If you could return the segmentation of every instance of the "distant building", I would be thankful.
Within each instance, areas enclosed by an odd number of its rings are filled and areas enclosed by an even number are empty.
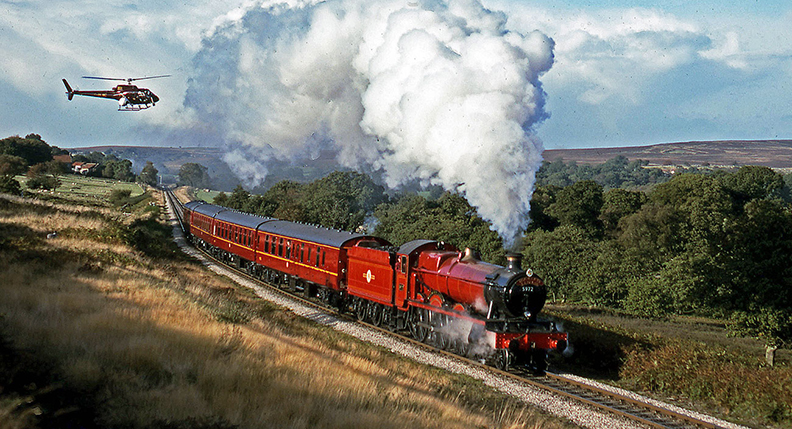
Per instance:
[[[92,172],[98,165],[97,163],[75,162],[71,164],[73,172],[77,174],[87,175]]]

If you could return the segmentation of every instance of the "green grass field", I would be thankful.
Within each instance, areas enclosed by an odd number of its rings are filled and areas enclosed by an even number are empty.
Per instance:
[[[70,174],[58,176],[62,184],[53,191],[40,191],[40,192],[54,195],[63,196],[74,202],[85,203],[89,202],[94,203],[101,201],[105,201],[112,190],[131,190],[131,197],[135,197],[143,194],[144,190],[139,184],[132,182],[124,182],[112,179],[92,177]],[[27,177],[23,176],[16,176],[16,179],[22,184],[24,189]]]
[[[209,190],[201,189],[194,189],[192,193],[196,200],[203,200],[211,203],[217,195],[221,193],[220,191]]]

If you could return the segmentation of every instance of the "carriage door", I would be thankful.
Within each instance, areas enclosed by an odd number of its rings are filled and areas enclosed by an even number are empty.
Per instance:
[[[409,267],[407,255],[398,254],[395,266],[395,305],[400,308],[405,308],[406,304],[408,289],[408,275]]]

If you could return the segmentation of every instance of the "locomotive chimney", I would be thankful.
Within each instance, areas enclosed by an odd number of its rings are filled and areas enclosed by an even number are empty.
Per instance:
[[[506,269],[517,272],[522,271],[521,265],[522,255],[518,253],[508,253],[506,256],[507,260],[507,264]]]

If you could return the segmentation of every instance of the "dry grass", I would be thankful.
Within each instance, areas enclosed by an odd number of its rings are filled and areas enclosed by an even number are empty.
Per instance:
[[[621,373],[624,379],[639,389],[672,395],[696,402],[700,408],[738,419],[752,425],[766,427],[789,427],[792,422],[792,368],[787,366],[774,368],[760,366],[752,359],[691,342],[669,342],[651,351],[635,349],[629,354]]]
[[[768,367],[764,362],[763,350],[759,341],[742,338],[729,338],[723,326],[715,321],[697,318],[683,317],[660,321],[623,316],[610,311],[570,307],[552,306],[556,318],[565,320],[564,326],[570,333],[575,353],[563,362],[569,370],[597,378],[601,378],[628,389],[646,392],[650,395],[716,416],[757,427],[792,428],[792,368],[789,364],[789,349],[779,353],[778,366]]]
[[[0,243],[0,336],[10,340],[13,353],[32,353],[50,370],[46,379],[62,397],[43,409],[43,417],[30,415],[32,407],[19,406],[10,390],[3,392],[3,377],[0,373],[0,426],[28,428],[38,419],[75,415],[100,427],[117,428],[167,427],[192,428],[204,427],[381,428],[422,427],[452,428],[493,427],[561,428],[568,425],[495,392],[476,381],[427,368],[308,321],[255,298],[224,278],[208,273],[198,264],[176,258],[158,262],[116,240],[92,237],[91,232],[102,232],[117,222],[112,212],[87,215],[80,209],[53,204],[31,205],[22,200],[1,198],[0,203],[0,230],[9,232]],[[43,238],[54,228],[73,231],[53,239]],[[16,386],[24,394],[33,394],[41,387]]]

